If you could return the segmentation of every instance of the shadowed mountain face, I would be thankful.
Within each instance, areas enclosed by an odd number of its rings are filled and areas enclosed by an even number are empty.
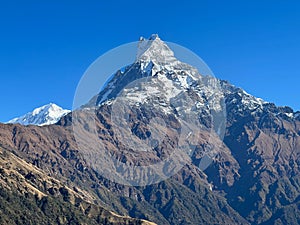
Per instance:
[[[176,60],[171,51],[157,36],[153,36],[149,41],[142,39],[139,54],[139,59],[122,72],[118,71],[104,89],[84,108],[63,117],[57,124],[43,127],[0,124],[1,168],[0,166],[1,185],[6,204],[19,204],[18,201],[4,196],[18,194],[15,196],[30,196],[25,202],[30,201],[47,220],[47,207],[44,213],[40,201],[46,198],[58,205],[61,209],[48,216],[56,215],[60,221],[69,217],[59,217],[69,207],[81,224],[119,224],[148,224],[143,219],[160,224],[300,224],[300,206],[299,147],[300,117],[288,107],[277,107],[273,104],[254,97],[226,82],[198,74],[193,67]],[[83,134],[88,136],[94,132],[86,122],[91,110],[98,140],[101,140],[102,146],[118,159],[127,165],[136,164],[147,165],[167,157],[179,141],[180,117],[191,118],[200,129],[190,158],[180,170],[169,178],[158,183],[145,186],[132,186],[115,183],[109,180],[99,172],[99,167],[109,166],[104,164],[95,164],[95,154],[89,154],[88,149],[95,150],[92,142],[84,151],[77,143],[73,131],[74,117],[82,129]],[[114,105],[120,96],[131,106],[129,111],[117,111],[122,115],[126,112],[129,117],[127,130],[137,139],[150,144],[152,148],[148,151],[135,152],[133,147],[124,144],[116,132],[112,115]],[[158,144],[154,144],[153,131],[148,123],[156,116],[163,119],[164,139]],[[218,149],[203,172],[201,165],[207,146]],[[213,123],[210,115],[220,115],[221,111],[226,113],[226,122]],[[139,219],[116,216],[111,211],[123,216],[128,216]],[[192,102],[195,107],[188,108],[187,102]],[[178,93],[183,93],[184,98],[177,99]],[[217,104],[211,104],[210,99],[214,99]],[[94,222],[87,222],[83,219],[89,219]],[[1,208],[0,214],[6,214]],[[2,221],[12,221],[8,218]]]

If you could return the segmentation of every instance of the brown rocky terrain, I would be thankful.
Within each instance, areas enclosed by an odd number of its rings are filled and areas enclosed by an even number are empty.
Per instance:
[[[197,147],[190,163],[171,178],[158,184],[142,187],[135,187],[116,184],[103,178],[81,153],[76,144],[72,131],[72,114],[67,115],[56,125],[40,127],[36,126],[6,125],[0,124],[0,140],[2,151],[1,184],[7,190],[13,189],[21,196],[32,195],[39,201],[47,196],[57,199],[65,199],[67,194],[67,200],[73,207],[79,199],[83,202],[80,207],[76,206],[75,209],[82,213],[84,207],[93,206],[97,216],[103,212],[103,207],[122,215],[146,219],[161,224],[194,224],[199,221],[203,224],[298,224],[300,179],[299,178],[299,120],[286,117],[285,108],[275,108],[271,111],[273,105],[267,105],[265,111],[245,111],[240,115],[236,112],[238,104],[232,105],[228,103],[228,120],[226,133],[222,150],[204,173],[197,168],[201,155],[201,144]],[[97,127],[105,132],[99,133],[99,137],[107,141],[113,151],[118,151],[114,137],[110,130],[108,113],[109,107],[105,105],[98,110],[96,121]],[[144,133],[146,128],[141,126],[140,131]],[[7,176],[10,172],[13,177],[8,180]],[[12,166],[7,166],[7,162],[13,162]],[[203,138],[201,142],[205,142],[205,132]]]
[[[39,168],[49,176],[59,180],[69,187],[79,187],[78,190],[82,190],[82,199],[87,198],[96,205],[104,206],[106,208],[119,214],[153,221],[159,224],[194,224],[196,220],[205,223],[211,221],[218,224],[222,224],[222,220],[232,224],[243,224],[248,223],[243,219],[226,203],[226,199],[211,192],[205,174],[192,164],[183,168],[180,173],[172,178],[158,184],[142,187],[133,187],[116,184],[107,180],[100,176],[97,172],[86,160],[77,148],[76,143],[72,135],[71,118],[71,114],[62,119],[59,125],[54,125],[41,127],[35,126],[7,125],[0,125],[1,133],[0,140],[2,148],[6,149],[35,167]],[[103,121],[107,109],[97,115],[102,120],[97,122],[98,126],[109,131],[106,127],[109,123],[108,119]],[[113,137],[108,136],[103,137],[113,143]],[[218,216],[214,218],[210,212],[215,212]]]
[[[0,197],[1,201],[0,208],[0,218],[1,224],[126,224],[130,225],[141,224],[150,225],[155,224],[144,220],[135,219],[128,217],[120,216],[112,212],[105,209],[99,205],[94,203],[95,197],[87,192],[82,190],[74,185],[69,188],[64,180],[60,181],[46,174],[45,172],[34,165],[27,162],[10,152],[1,148],[0,151],[0,184],[1,190]]]

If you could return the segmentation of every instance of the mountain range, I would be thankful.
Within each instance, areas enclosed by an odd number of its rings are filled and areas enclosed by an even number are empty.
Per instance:
[[[67,110],[56,118],[57,122],[48,126],[26,126],[19,124],[0,124],[0,178],[1,193],[0,218],[1,224],[31,224],[61,224],[231,224],[300,224],[300,180],[299,171],[300,121],[299,112],[294,112],[290,107],[280,107],[249,94],[226,81],[201,74],[192,66],[178,60],[169,46],[156,35],[152,35],[149,39],[141,38],[136,61],[124,69],[117,71],[104,88],[85,105],[69,114]],[[188,155],[180,165],[169,164],[164,167],[163,175],[169,174],[168,179],[156,180],[151,176],[144,177],[142,173],[137,173],[133,176],[125,169],[131,165],[147,166],[168,158],[175,149],[179,149],[179,155]],[[109,168],[109,173],[122,175],[122,182],[116,178],[110,179],[102,168]],[[109,160],[104,153],[111,156],[124,164],[107,164]],[[44,119],[33,119],[31,123],[42,125],[48,122]],[[189,133],[184,133],[190,129],[196,129],[197,135],[190,138]],[[76,123],[78,133],[73,131]],[[186,138],[190,141],[187,149]],[[102,143],[98,147],[92,143]],[[99,159],[101,163],[95,163],[95,159]],[[145,185],[135,185],[138,181]]]

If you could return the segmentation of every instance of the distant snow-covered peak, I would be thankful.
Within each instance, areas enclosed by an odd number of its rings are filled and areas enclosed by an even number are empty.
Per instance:
[[[35,109],[31,112],[29,112],[24,115],[20,117],[15,118],[7,122],[8,123],[18,123],[24,125],[37,125],[42,126],[47,125],[54,124],[59,121],[59,119],[70,112],[70,110],[63,109],[55,104],[54,103],[50,103],[48,104]]]

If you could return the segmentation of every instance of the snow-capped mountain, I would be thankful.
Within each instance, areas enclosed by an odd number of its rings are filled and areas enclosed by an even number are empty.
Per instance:
[[[140,38],[135,62],[127,67],[122,71],[118,71],[98,95],[96,102],[90,102],[90,105],[98,105],[109,103],[119,96],[124,97],[128,100],[130,105],[143,104],[147,104],[151,102],[154,106],[160,107],[163,111],[171,113],[176,109],[177,111],[186,108],[185,112],[191,109],[198,112],[212,110],[221,112],[224,99],[219,80],[211,76],[206,76],[206,74],[200,74],[198,70],[194,67],[177,59],[169,46],[156,35],[152,35],[149,39]],[[188,107],[184,103],[179,109],[178,100],[182,94],[193,102],[182,102],[190,105]]]
[[[196,68],[186,63],[180,61],[175,57],[173,52],[168,45],[164,42],[156,34],[147,39],[141,37],[138,46],[136,60],[123,71],[118,71],[98,95],[98,100],[92,104],[100,105],[108,100],[111,101],[121,94],[129,100],[132,100],[141,104],[149,101],[153,96],[160,97],[159,101],[169,101],[182,92],[194,92],[195,96],[194,103],[196,107],[202,106],[208,110],[221,110],[220,106],[221,102],[224,98],[224,93],[233,91],[234,86],[230,85],[231,90],[223,91],[221,81],[213,77],[205,74],[200,74]],[[262,105],[263,101],[244,92],[242,94],[245,102],[248,100]],[[213,98],[214,104],[208,104],[208,100]],[[252,106],[251,102],[246,103]]]
[[[54,103],[50,103],[48,104],[35,109],[31,112],[29,112],[24,115],[20,117],[15,118],[7,122],[8,123],[18,123],[24,125],[37,125],[42,126],[47,125],[54,124],[59,121],[60,118],[64,116],[70,112],[70,110],[63,109],[55,104]]]
[[[274,112],[277,116],[283,111],[288,110],[284,114],[291,118],[298,117],[299,112],[294,112],[291,108],[283,110],[284,106],[277,109],[274,105],[252,95],[226,81],[220,80],[212,76],[206,76],[206,74],[200,74],[198,70],[194,67],[177,59],[170,47],[155,34],[148,39],[141,37],[139,41],[135,62],[125,68],[125,70],[118,70],[115,74],[98,95],[88,105],[98,106],[102,104],[111,104],[118,96],[125,97],[132,105],[143,104],[151,102],[156,106],[163,107],[165,112],[174,112],[176,96],[182,93],[188,93],[189,97],[193,102],[194,109],[202,114],[211,114],[211,111],[226,111],[225,107],[229,107],[235,106],[237,111],[244,112],[252,112],[265,110]]]
[[[166,90],[166,92],[162,93],[166,99],[176,96],[180,91],[180,89],[186,89],[194,82],[202,78],[197,69],[187,64],[182,62],[175,58],[174,53],[165,42],[163,42],[157,35],[153,35],[148,39],[141,37],[139,43],[137,51],[136,60],[123,71],[118,71],[100,94],[96,103],[98,105],[107,100],[113,98],[115,98],[124,87],[132,82],[136,82],[138,79],[147,78],[155,78],[151,80],[148,79],[144,82],[150,82],[146,86],[152,86],[152,91],[146,88],[145,92],[139,90],[132,92],[126,96],[129,99],[140,100],[141,104],[146,99],[148,95],[158,94],[161,90]],[[152,82],[160,83],[163,89],[159,89],[153,86]],[[138,94],[142,96],[135,96]]]

